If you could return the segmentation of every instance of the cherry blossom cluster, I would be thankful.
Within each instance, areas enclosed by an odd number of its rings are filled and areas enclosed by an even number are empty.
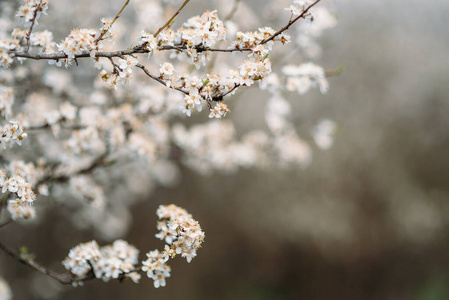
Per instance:
[[[223,102],[212,106],[210,101],[232,93],[238,86],[250,86],[256,81],[264,78],[271,73],[271,62],[267,57],[275,41],[280,41],[284,44],[290,41],[289,35],[282,33],[277,38],[264,43],[268,39],[277,32],[269,27],[264,27],[255,32],[238,32],[236,41],[231,44],[231,49],[252,49],[248,59],[236,69],[231,69],[227,75],[222,77],[218,74],[209,74],[203,79],[181,72],[176,73],[173,64],[164,61],[159,70],[159,77],[168,87],[179,90],[187,89],[188,93],[185,97],[183,112],[189,116],[195,108],[201,112],[204,100],[209,101],[210,117],[222,118],[229,110]],[[151,54],[161,46],[177,46],[178,56],[181,60],[185,54],[192,58],[192,63],[199,67],[206,64],[206,58],[210,56],[208,49],[218,41],[226,39],[226,29],[223,22],[219,20],[216,11],[211,12],[206,11],[201,17],[197,16],[189,19],[176,33],[170,29],[163,30],[157,37],[142,30],[138,39],[139,45]],[[112,72],[102,71],[102,78],[111,88],[116,89],[117,84],[127,84],[134,68],[138,62],[135,57],[127,56],[126,58],[120,59],[116,69]],[[197,51],[203,47],[207,50]],[[183,51],[182,46],[187,47]]]
[[[197,221],[193,219],[192,215],[186,211],[174,205],[164,206],[161,205],[158,209],[156,213],[161,221],[159,221],[157,227],[160,232],[155,236],[158,238],[165,241],[170,246],[163,251],[168,253],[170,257],[174,257],[179,254],[189,262],[197,255],[197,251],[201,246],[204,240],[205,235]]]
[[[40,48],[40,53],[54,53],[56,48],[56,44],[53,40],[53,33],[47,30],[40,32],[35,32],[31,33],[30,38],[30,45],[35,47]],[[9,47],[12,49],[18,49],[20,45],[19,41],[27,38],[28,31],[19,29],[20,28],[15,28],[11,34],[13,38]]]
[[[209,118],[221,118],[225,116],[228,111],[229,113],[229,109],[227,105],[220,101],[214,104],[216,105],[210,110]]]
[[[5,124],[1,130],[0,132],[1,136],[0,137],[0,143],[4,150],[5,148],[6,150],[6,145],[9,144],[13,145],[15,143],[19,144],[17,145],[22,145],[22,139],[23,141],[27,137],[27,133],[25,133],[23,128],[21,124],[19,122],[13,121],[9,121],[9,123]]]
[[[89,242],[80,244],[70,250],[68,256],[62,262],[65,268],[75,275],[81,278],[85,277],[89,272],[93,272],[92,267],[98,261],[101,256],[100,247],[96,241]]]
[[[185,53],[190,57],[193,64],[199,69],[201,65],[205,66],[208,59],[210,59],[210,53],[196,50],[200,47],[213,47],[218,41],[226,39],[226,29],[222,21],[218,18],[216,9],[212,12],[206,11],[201,17],[197,16],[191,18],[184,23],[182,28],[177,31],[175,38],[175,42],[187,46],[187,51]]]
[[[262,46],[261,43],[266,39],[268,39],[276,33],[274,29],[270,27],[265,27],[257,29],[259,31],[251,32],[243,32],[239,31],[236,35],[236,40],[231,43],[230,49],[255,49],[254,51],[262,52],[263,48],[256,49],[258,46]],[[269,41],[264,45],[271,50],[274,43],[273,41]],[[283,36],[286,42],[289,40],[288,35],[284,34]]]
[[[322,93],[326,93],[329,87],[328,81],[327,81],[324,70],[319,66],[312,63],[306,63],[298,66],[292,65],[288,65],[283,67],[282,71],[287,77],[286,88],[290,91],[295,91],[302,95],[306,93],[310,88],[314,87],[318,87]]]
[[[96,51],[100,51],[102,44],[97,42],[96,38],[99,34],[98,30],[94,29],[74,29],[61,43],[57,45],[59,51],[65,53],[68,57],[68,61],[65,63],[70,63],[75,57],[75,55],[81,54],[84,52],[90,52],[92,57],[94,57]],[[60,65],[61,61],[56,64]]]
[[[12,220],[29,219],[34,219],[36,216],[36,211],[34,207],[28,204],[24,203],[19,200],[9,200],[7,205],[7,209],[11,216]]]
[[[163,220],[158,222],[158,229],[162,231],[155,236],[166,240],[165,250],[161,252],[157,250],[150,251],[146,254],[147,258],[142,264],[141,270],[145,272],[149,278],[153,279],[155,288],[166,285],[165,278],[170,277],[171,268],[165,262],[179,254],[190,262],[192,258],[196,256],[196,252],[203,242],[205,235],[197,221],[185,210],[172,204],[167,206],[160,206],[157,211],[157,216]],[[138,261],[139,250],[123,240],[116,240],[111,245],[107,245],[100,248],[97,242],[93,241],[79,244],[70,250],[68,255],[62,263],[66,269],[76,276],[75,282],[80,283],[91,276],[105,280],[128,278],[135,282],[139,282],[141,276],[138,272]]]
[[[36,198],[36,196],[31,188],[31,186],[22,175],[13,175],[9,177],[6,177],[6,173],[3,171],[1,171],[0,178],[0,186],[2,189],[2,193],[10,192],[16,194],[18,198],[15,202],[19,204],[32,204]]]
[[[45,172],[45,168],[46,162],[42,159],[37,160],[37,166],[32,163],[27,163],[21,160],[13,160],[7,165],[7,169],[11,175],[12,174],[18,175],[24,178],[31,186],[35,186],[36,183],[44,176]]]
[[[53,33],[47,30],[43,30],[45,31],[37,32],[33,32],[30,37],[30,41],[31,45],[36,47],[40,47],[42,53],[54,53],[56,50],[57,45],[53,40]],[[13,31],[13,35],[14,37],[14,33]]]
[[[138,44],[142,46],[149,54],[150,55],[156,51],[159,43],[162,43],[162,41],[158,39],[152,34],[142,30],[139,35],[137,39]]]
[[[7,209],[13,220],[26,219],[33,219],[36,215],[35,207],[32,205],[36,198],[36,194],[33,192],[32,187],[42,175],[43,169],[40,167],[36,167],[31,163],[27,163],[18,160],[16,161],[12,161],[7,165],[6,169],[11,176],[8,177],[6,171],[0,169],[0,186],[2,189],[2,193],[8,193],[13,195],[11,199],[8,200]],[[42,184],[40,190],[44,190]]]
[[[11,119],[12,115],[12,109],[14,102],[14,89],[10,88],[0,85],[0,113],[6,120],[10,120],[0,129],[0,143],[3,149],[6,149],[8,143],[11,146],[15,144],[21,145],[23,140],[27,138],[27,133],[24,132],[24,127],[22,123],[19,119],[22,116],[16,116],[19,117],[15,120]]]
[[[206,61],[210,58],[210,52],[204,51],[198,51],[199,48],[204,47],[211,47],[221,40],[225,40],[226,36],[226,29],[222,21],[218,19],[217,10],[211,11],[207,11],[201,16],[196,16],[189,19],[184,23],[182,27],[175,32],[173,29],[166,29],[159,33],[157,37],[145,31],[141,31],[140,35],[138,38],[138,43],[150,54],[157,50],[158,46],[170,46],[179,45],[186,46],[186,50],[179,53],[180,60],[186,56],[190,57],[192,63],[198,68],[202,65],[206,65]]]
[[[289,8],[284,8],[287,10],[291,11],[292,15],[294,16],[298,16],[303,13],[307,6],[312,4],[314,2],[310,0],[293,0],[294,4],[290,5]],[[305,19],[310,19],[312,22],[313,20],[313,15],[311,12],[307,12],[304,16]]]
[[[37,20],[41,15],[42,14],[47,15],[46,10],[47,12],[48,6],[48,0],[26,0],[24,4],[20,6],[16,13],[16,17],[17,17],[23,22],[25,27],[29,27],[30,26],[32,22],[37,22]]]
[[[13,63],[13,58],[8,54],[9,50],[11,50],[15,49],[18,45],[10,42],[16,40],[7,39],[9,40],[2,39],[4,40],[0,40],[0,67],[6,68],[10,66],[9,65]]]
[[[220,99],[225,95],[231,95],[240,86],[250,86],[256,81],[264,78],[271,73],[271,61],[265,56],[257,56],[257,60],[252,58],[247,60],[236,69],[231,69],[226,77],[223,77],[218,74],[207,74],[206,78],[200,79],[196,76],[192,76],[182,73],[175,73],[173,65],[169,63],[164,63],[160,69],[160,78],[166,82],[167,86],[171,86],[177,89],[187,88],[189,92],[184,98],[184,102],[183,112],[190,116],[194,108],[201,112],[204,100],[208,102],[210,107],[210,118],[219,118],[224,117],[229,110],[226,105],[219,100],[214,105],[210,104],[212,100]]]
[[[184,23],[182,28],[177,32],[176,37],[176,42],[180,42],[181,44],[185,44],[190,47],[196,47],[200,45],[207,47],[211,47],[215,45],[219,40],[225,40],[226,36],[226,29],[222,21],[218,18],[216,9],[213,11],[205,11],[201,17],[197,16],[189,19]]]
[[[6,174],[3,170],[0,175],[0,186],[2,189],[2,194],[7,192],[16,194],[18,198],[17,202],[24,203],[32,204],[36,200],[36,196],[31,188],[31,185],[27,182],[23,176],[17,175],[13,175],[7,178]]]
[[[173,257],[178,254],[186,258],[187,262],[191,262],[192,258],[196,257],[198,248],[200,248],[205,236],[198,222],[192,218],[190,214],[187,214],[176,218],[165,220],[159,223],[158,224],[158,229],[161,230],[158,236],[163,236],[165,240],[171,247],[164,249]]]
[[[118,279],[121,275],[131,279],[137,283],[140,278],[140,274],[135,271],[139,260],[138,261],[139,250],[134,247],[123,240],[115,240],[112,245],[104,246],[100,248],[100,255],[93,265],[95,276],[97,278],[101,278],[106,282],[112,279]]]
[[[139,282],[140,274],[136,272],[136,267],[138,263],[138,258],[139,250],[125,241],[121,240],[117,240],[111,245],[107,245],[100,248],[97,242],[93,241],[80,244],[70,250],[68,255],[62,263],[64,267],[77,277],[76,283],[82,284],[82,280],[92,276],[96,278],[100,278],[107,282],[111,279],[125,278],[129,278],[135,282]]]
[[[171,268],[166,263],[169,258],[169,256],[166,251],[161,253],[158,249],[151,251],[146,254],[148,260],[142,261],[142,271],[146,272],[147,276],[153,280],[154,287],[157,288],[166,286],[166,278],[170,277],[171,273]]]
[[[9,177],[6,177],[6,173],[2,170],[0,170],[0,186],[2,189],[2,193],[11,193],[17,197],[16,199],[9,199],[7,208],[10,213],[13,220],[22,219],[29,219],[34,218],[35,214],[35,210],[32,205],[36,197],[36,196],[31,188],[31,185],[27,182],[25,178],[20,175],[13,175]]]
[[[167,244],[162,252],[158,250],[151,251],[147,253],[147,260],[142,262],[142,271],[146,272],[147,276],[152,279],[156,288],[167,285],[165,278],[170,277],[170,268],[166,263],[169,259],[181,254],[189,263],[197,255],[197,251],[201,246],[204,241],[205,235],[199,224],[186,210],[174,205],[165,206],[161,205],[158,209],[156,213],[161,221],[158,222],[157,227],[160,232],[156,234],[157,238],[164,240]]]

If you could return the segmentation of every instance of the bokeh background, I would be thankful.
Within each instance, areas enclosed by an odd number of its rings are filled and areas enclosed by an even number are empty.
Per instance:
[[[132,225],[125,239],[140,249],[160,248],[164,244],[154,238],[156,217],[154,213],[159,205],[173,203],[185,208],[198,220],[206,233],[206,242],[190,265],[178,258],[171,263],[172,273],[165,288],[154,289],[152,281],[143,277],[141,284],[93,281],[74,289],[58,283],[21,265],[4,255],[0,255],[0,274],[10,283],[16,299],[317,299],[395,299],[437,300],[449,299],[449,96],[449,1],[387,0],[324,0],[339,17],[338,26],[326,32],[320,40],[324,51],[318,63],[328,70],[344,65],[344,73],[329,79],[331,88],[325,96],[314,90],[304,96],[290,95],[296,129],[303,138],[314,144],[309,130],[324,117],[336,121],[337,127],[334,146],[326,152],[314,146],[313,161],[306,169],[282,170],[244,170],[234,174],[215,173],[211,176],[203,176],[181,165],[181,179],[175,187],[152,187],[151,197],[141,193],[142,200],[132,210]],[[61,262],[71,246],[93,238],[91,233],[77,231],[55,211],[46,214],[47,221],[29,225],[13,224],[0,231],[0,237],[13,245],[27,245],[42,263],[62,272]],[[249,128],[263,127],[263,113],[247,115],[258,101],[266,101],[255,89],[241,90],[230,103],[233,112],[230,116],[243,132]],[[264,1],[241,1],[257,15],[264,16]],[[201,14],[208,4],[197,0],[184,14]],[[123,1],[111,1],[110,11],[116,11]],[[233,1],[220,5],[230,11]],[[73,2],[57,5],[77,6]]]

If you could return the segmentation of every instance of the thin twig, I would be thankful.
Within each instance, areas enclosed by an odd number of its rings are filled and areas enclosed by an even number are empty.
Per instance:
[[[21,263],[30,267],[35,270],[56,280],[63,284],[71,284],[74,282],[85,281],[90,280],[95,278],[93,272],[89,273],[84,277],[76,277],[70,273],[61,273],[55,272],[46,268],[28,257],[26,255],[22,255],[14,251],[2,243],[0,241],[0,249],[8,255],[12,257]]]
[[[262,45],[272,40],[283,32],[287,30],[293,24],[298,20],[303,17],[304,17],[307,12],[314,6],[319,2],[322,0],[317,0],[306,8],[301,14],[292,20],[290,20],[286,26],[282,28],[269,38],[263,40],[260,44]]]
[[[165,29],[165,28],[169,26],[174,19],[187,4],[190,0],[186,0],[182,5],[170,19],[160,28],[159,29],[154,35],[154,37],[158,37],[156,36]]]
[[[230,90],[220,95],[214,97],[212,98],[217,98],[221,97],[221,98],[227,95],[232,93],[233,92],[239,87],[240,87],[240,84],[235,84],[235,86]]]
[[[118,13],[113,20],[110,25],[109,28],[104,29],[100,35],[95,41],[95,44],[99,42],[110,29],[115,22],[120,16],[123,11],[128,4],[129,4],[130,0],[127,0],[126,2]]]
[[[237,12],[238,6],[241,0],[235,0],[232,8],[228,15],[225,17],[225,21],[227,21],[231,20],[235,13]]]
[[[163,85],[175,90],[179,91],[187,95],[189,94],[189,92],[178,87],[176,87],[168,86],[167,83],[160,78],[155,76],[149,72],[149,70],[144,66],[140,64],[138,64],[135,66],[143,70],[145,74],[154,80],[162,84]]]
[[[40,0],[40,1],[34,12],[32,21],[29,29],[26,36],[26,40],[25,53],[28,53],[30,46],[30,39],[31,33],[33,29],[34,25],[36,21],[38,10],[39,12],[40,7],[42,4],[42,0]]]
[[[91,164],[83,168],[79,169],[72,173],[56,176],[52,175],[54,174],[49,174],[39,180],[34,186],[38,186],[47,182],[54,182],[63,183],[69,181],[70,177],[74,175],[86,174],[91,172],[97,168],[106,164],[106,159],[107,157],[110,153],[109,149],[92,161]],[[54,170],[59,165],[55,165],[53,169]]]
[[[0,228],[1,228],[15,221],[13,219],[9,219],[9,220],[5,222],[0,224]]]

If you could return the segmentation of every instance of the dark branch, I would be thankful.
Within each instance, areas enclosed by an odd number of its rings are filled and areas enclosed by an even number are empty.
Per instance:
[[[56,280],[63,284],[72,284],[73,282],[86,281],[90,280],[95,278],[94,274],[90,273],[84,277],[77,277],[70,273],[61,273],[55,272],[46,268],[25,255],[22,255],[14,251],[5,245],[0,242],[0,249],[8,255],[15,259],[21,263],[30,267],[35,270]]]
[[[4,227],[13,222],[15,221],[11,219],[7,220],[9,221],[5,221],[5,222],[0,224],[0,228]]]
[[[37,14],[42,4],[42,0],[40,0],[40,1],[34,12],[32,21],[29,29],[26,36],[26,42],[25,53],[28,53],[30,46],[30,39],[31,33],[33,29],[35,22],[36,22]]]
[[[154,80],[160,83],[165,86],[167,86],[166,82],[161,79],[162,78],[157,77],[150,73],[148,69],[144,66],[140,64],[138,64],[135,66],[143,70],[145,74]],[[181,92],[187,95],[189,94],[189,92],[182,89],[178,87],[168,87],[170,88]]]
[[[168,21],[160,28],[159,29],[154,35],[154,37],[158,37],[156,36],[161,32],[167,27],[171,25],[171,23],[174,19],[187,4],[190,0],[186,0],[182,5]]]
[[[292,25],[301,18],[303,18],[311,8],[321,1],[322,0],[317,0],[306,8],[301,14],[292,20],[290,20],[288,24],[284,27],[282,28],[269,38],[268,38],[264,40],[260,43],[262,45],[272,40],[283,32],[287,30]]]
[[[109,28],[103,30],[99,37],[95,40],[95,43],[98,43],[104,36],[112,26],[115,22],[120,16],[123,11],[128,4],[129,4],[130,0],[127,0],[126,2],[121,9],[117,14],[111,23]]]

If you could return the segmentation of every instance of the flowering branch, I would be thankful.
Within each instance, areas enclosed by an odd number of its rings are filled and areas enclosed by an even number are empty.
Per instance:
[[[280,72],[272,72],[272,52],[274,43],[288,44],[291,40],[286,31],[301,18],[314,21],[311,10],[320,0],[295,0],[290,9],[292,14],[279,31],[267,26],[262,26],[253,31],[237,32],[229,44],[224,45],[233,28],[227,28],[215,10],[190,18],[175,31],[172,27],[176,18],[190,1],[185,0],[169,20],[153,34],[142,29],[135,44],[126,49],[106,52],[103,43],[115,37],[110,30],[131,0],[123,0],[124,4],[112,21],[101,19],[103,26],[99,29],[73,29],[61,43],[56,43],[48,30],[31,33],[41,13],[47,9],[48,0],[28,0],[16,15],[26,21],[24,31],[16,28],[10,38],[0,39],[0,65],[6,68],[12,65],[16,57],[48,61],[56,66],[78,64],[77,59],[90,57],[97,68],[101,69],[101,79],[114,91],[118,85],[128,85],[139,74],[135,85],[125,89],[125,93],[109,98],[109,93],[95,84],[93,94],[78,93],[71,84],[70,79],[58,75],[62,72],[48,69],[40,87],[46,91],[41,93],[31,86],[18,94],[26,109],[22,115],[13,107],[14,89],[0,85],[0,113],[8,123],[0,131],[0,144],[18,143],[27,136],[21,124],[33,124],[29,130],[52,129],[55,136],[60,130],[75,130],[64,144],[69,153],[60,156],[64,162],[46,163],[55,157],[54,149],[36,151],[32,162],[13,160],[6,155],[1,159],[5,167],[0,170],[0,187],[5,194],[0,201],[0,209],[7,209],[12,218],[1,219],[0,229],[19,219],[32,219],[36,214],[32,205],[37,195],[51,195],[56,185],[64,185],[76,201],[75,207],[86,214],[87,225],[103,233],[116,203],[108,200],[100,182],[96,182],[95,170],[107,168],[130,152],[135,153],[148,161],[153,168],[151,176],[161,184],[173,181],[171,161],[177,145],[187,157],[182,162],[201,172],[265,166],[272,163],[280,166],[305,165],[310,161],[309,146],[298,136],[290,119],[290,106],[281,93],[295,91],[302,95],[312,87],[319,87],[324,94],[329,86],[325,77],[338,74],[342,69],[326,72],[315,64],[287,65],[278,68]],[[139,250],[121,239],[101,248],[95,241],[80,244],[72,248],[62,263],[69,273],[57,273],[35,262],[35,258],[25,250],[9,248],[0,242],[1,250],[18,261],[64,284],[75,284],[96,278],[105,280],[129,278],[135,282],[139,282],[141,270],[154,280],[154,287],[164,286],[171,271],[166,262],[178,255],[190,262],[197,254],[205,236],[198,222],[186,211],[174,205],[158,208],[157,238],[166,242],[164,249],[147,252],[147,259],[139,264]],[[236,140],[231,122],[212,122],[188,130],[172,121],[181,112],[189,116],[195,111],[201,111],[208,105],[210,118],[223,118],[230,110],[223,98],[232,94],[240,87],[249,87],[261,83],[259,87],[273,95],[268,104],[265,116],[270,132],[250,132]],[[247,58],[235,67],[230,67],[236,62],[229,60],[217,73],[212,72],[217,56],[211,52],[245,52]],[[139,63],[140,54],[156,55],[165,50],[164,56],[184,61],[180,67],[168,61],[162,60],[158,71]],[[139,89],[141,70],[153,80],[164,86],[182,93],[182,97],[174,97],[156,83]],[[19,72],[12,72],[11,86],[30,78]],[[232,0],[233,4],[225,20],[233,18],[242,0]],[[188,71],[185,65],[203,69],[195,74]],[[107,228],[117,239],[123,233]],[[90,159],[80,167],[73,163]],[[117,226],[122,226],[122,220],[113,219]],[[309,28],[299,28],[302,35]],[[60,138],[66,139],[66,131]],[[56,103],[61,98],[65,103]],[[54,97],[47,97],[53,91]]]
[[[100,57],[110,58],[115,57],[122,57],[125,55],[129,55],[141,53],[142,54],[151,52],[147,49],[145,49],[141,45],[133,47],[132,49],[121,50],[108,52],[97,52],[93,53],[86,51],[80,54],[75,54],[73,58]],[[31,54],[27,51],[21,52],[9,51],[13,56],[38,60],[56,60],[70,58],[67,54],[63,53],[45,54]],[[302,13],[292,20],[289,21],[288,24],[272,35],[259,43],[261,45],[273,40],[278,36],[288,29],[297,21],[305,16],[311,8],[322,0],[317,0],[306,8]],[[229,49],[208,47],[203,45],[201,45],[194,48],[199,52],[209,51],[212,52],[248,52],[254,50],[251,48],[233,48]],[[190,49],[184,44],[177,44],[172,46],[166,45],[157,47],[157,50],[161,51],[166,50],[175,50],[182,51]],[[161,31],[167,27],[174,18],[184,7],[190,0],[186,0],[182,6],[178,10],[167,23],[158,30],[154,35],[155,38]],[[129,1],[127,2],[114,20],[115,21]],[[100,38],[105,34],[103,30]],[[238,8],[236,4],[234,8]]]
[[[121,9],[117,14],[115,17],[111,22],[108,27],[103,30],[100,35],[95,41],[95,43],[98,43],[104,36],[109,30],[115,22],[120,16],[123,11],[128,4],[129,4],[130,0],[127,0],[126,2]]]
[[[176,17],[187,4],[190,0],[186,0],[182,5],[168,21],[160,28],[159,29],[154,35],[154,37],[157,37],[159,33],[163,31],[166,27],[170,26],[175,17]]]
[[[8,255],[15,259],[19,262],[30,267],[35,270],[54,279],[63,284],[72,284],[73,282],[84,281],[90,280],[95,278],[94,274],[87,274],[85,277],[79,278],[70,273],[59,273],[48,269],[35,261],[31,258],[29,254],[20,254],[16,252],[0,242],[0,249]]]
[[[54,176],[54,174],[49,174],[40,180],[39,181],[36,185],[37,186],[49,182],[57,182],[62,183],[66,182],[70,180],[71,176],[76,175],[87,174],[93,171],[97,168],[106,164],[106,159],[110,153],[109,154],[109,149],[92,161],[89,165],[74,172],[69,174],[60,175],[58,176]],[[54,169],[58,166],[56,166],[52,169]]]
[[[105,58],[122,57],[125,55],[140,54],[147,54],[151,51],[141,48],[140,46],[136,46],[135,48],[131,49],[122,50],[107,52],[96,52],[92,54],[86,51],[80,54],[75,54],[73,58],[103,57]],[[43,53],[35,54],[24,52],[19,52],[9,51],[14,57],[18,57],[31,59],[38,60],[54,60],[65,59],[69,58],[67,54],[63,53],[57,53],[47,54]],[[212,52],[246,52],[253,50],[250,48],[243,48],[239,49],[235,48],[230,49],[218,48],[214,48],[201,46],[194,48],[199,52],[209,51]],[[168,50],[172,50],[183,51],[188,49],[186,45],[178,44],[172,46],[162,46],[156,48],[160,51]]]
[[[302,13],[292,20],[290,20],[286,26],[282,28],[269,38],[268,38],[264,40],[260,43],[262,45],[272,40],[283,32],[289,29],[290,26],[292,25],[301,18],[303,18],[308,12],[311,8],[321,1],[322,0],[316,0],[315,2],[310,5],[305,9],[304,9]]]
[[[136,67],[139,68],[144,71],[145,74],[154,80],[160,83],[165,86],[167,86],[172,89],[179,91],[187,95],[189,94],[189,92],[178,87],[168,86],[166,82],[164,82],[161,78],[157,77],[149,72],[149,70],[144,66],[140,64],[137,64]]]
[[[33,14],[33,16],[30,27],[27,33],[26,38],[26,42],[25,53],[28,53],[30,46],[30,39],[31,33],[32,31],[37,18],[37,14],[42,4],[42,0],[40,0],[40,1],[35,10]]]

